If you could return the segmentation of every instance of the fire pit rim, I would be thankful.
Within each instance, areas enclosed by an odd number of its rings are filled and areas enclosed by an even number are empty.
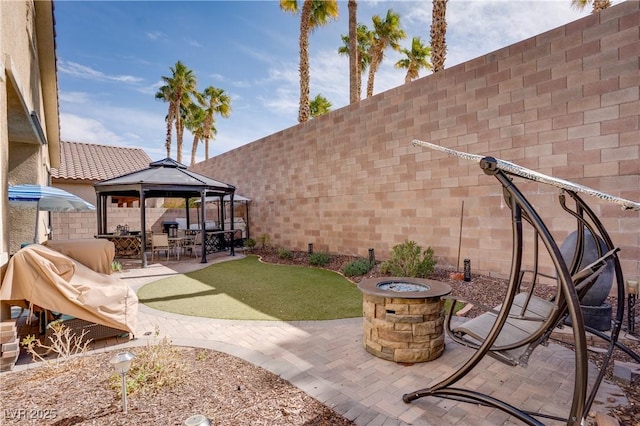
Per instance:
[[[447,284],[439,281],[428,279],[405,277],[377,277],[364,279],[357,285],[359,289],[366,294],[389,298],[422,299],[440,297],[449,294],[453,289]],[[430,287],[428,290],[414,291],[397,291],[381,289],[378,284],[390,281],[394,281]]]

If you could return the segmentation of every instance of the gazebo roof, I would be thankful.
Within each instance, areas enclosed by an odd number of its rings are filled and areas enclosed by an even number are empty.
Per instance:
[[[204,189],[207,196],[216,195],[224,195],[234,193],[234,186],[188,170],[186,166],[170,158],[161,160],[150,163],[148,168],[99,182],[94,185],[97,195],[104,194],[126,196],[138,196],[144,190],[145,198],[160,197],[176,197],[183,198],[200,197]]]

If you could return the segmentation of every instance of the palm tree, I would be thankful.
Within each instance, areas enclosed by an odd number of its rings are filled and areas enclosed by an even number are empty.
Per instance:
[[[300,102],[298,120],[301,123],[307,121],[310,115],[309,104],[309,87],[310,83],[309,64],[309,35],[311,31],[320,26],[327,24],[329,20],[337,18],[338,14],[338,5],[337,0],[303,0],[300,21],[300,34],[299,38],[300,56],[299,73],[300,71]],[[299,11],[298,0],[280,0],[280,6],[282,10],[296,14]]]
[[[383,20],[377,15],[373,16],[373,28],[374,38],[369,50],[369,55],[371,59],[367,84],[367,97],[373,96],[373,91],[375,75],[384,57],[384,51],[389,47],[395,50],[400,50],[399,40],[406,38],[406,34],[400,27],[400,15],[389,9],[385,19]]]
[[[181,61],[177,61],[174,67],[169,67],[172,73],[171,77],[164,76],[160,77],[165,84],[161,86],[154,97],[169,103],[168,113],[166,118],[167,124],[167,132],[165,146],[167,153],[167,157],[170,157],[172,133],[172,128],[175,122],[177,141],[177,152],[176,161],[182,162],[182,151],[184,127],[180,112],[183,105],[186,106],[192,102],[190,97],[196,90],[196,77],[192,70],[188,69]]]
[[[215,128],[215,114],[218,114],[225,118],[229,117],[231,113],[231,98],[221,89],[209,86],[200,94],[201,98],[201,103],[204,108],[205,113],[203,138],[205,142],[205,159],[209,159],[209,139],[213,140],[214,136],[217,132]]]
[[[331,102],[320,94],[318,94],[315,98],[311,100],[310,105],[310,113],[312,118],[315,118],[326,113],[330,112],[332,106]]]
[[[448,0],[432,0],[432,22],[430,34],[431,40],[431,55],[433,70],[434,73],[444,70],[444,67],[446,55],[446,30],[447,26],[446,19],[446,8]]]
[[[571,6],[576,9],[580,11],[585,9],[589,4],[593,3],[592,13],[600,12],[600,11],[605,9],[611,6],[611,0],[571,0]]]
[[[357,23],[357,0],[348,0],[348,36],[349,42],[348,47],[349,51],[354,53],[349,55],[350,94],[350,104],[357,103],[360,99],[360,69],[358,63],[358,56]]]
[[[193,140],[190,165],[192,166],[195,164],[198,144],[203,138],[205,131],[204,123],[205,121],[205,111],[196,104],[193,103],[188,106],[189,107],[182,109],[186,111],[184,122],[185,127],[192,133],[194,139]]]
[[[399,60],[395,65],[396,68],[401,69],[407,69],[407,73],[405,77],[405,83],[408,83],[419,77],[419,73],[422,68],[425,68],[431,70],[432,66],[429,60],[431,49],[429,46],[424,46],[420,37],[413,37],[411,45],[411,49],[402,49],[401,52],[405,54],[405,58]]]
[[[373,41],[374,33],[368,29],[368,27],[364,24],[358,24],[356,32],[357,36],[357,47],[356,51],[358,59],[357,81],[356,92],[356,99],[360,101],[361,95],[361,76],[366,70],[370,63],[369,49]],[[340,35],[344,45],[338,48],[338,54],[350,56],[350,36]]]
[[[168,84],[160,87],[158,91],[155,95],[155,98],[161,100],[165,102],[169,102],[169,106],[168,113],[165,118],[167,125],[165,144],[166,151],[167,153],[167,157],[170,157],[172,134],[173,124],[175,120],[176,114],[176,106],[174,102],[172,102],[172,89]]]

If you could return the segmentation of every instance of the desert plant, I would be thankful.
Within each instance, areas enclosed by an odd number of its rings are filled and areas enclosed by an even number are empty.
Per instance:
[[[414,241],[406,241],[405,243],[394,246],[391,253],[391,258],[381,264],[380,269],[382,273],[397,276],[426,278],[434,272],[436,261],[433,256],[433,250],[430,246],[423,252],[421,247]]]
[[[59,320],[50,322],[49,326],[52,331],[47,337],[47,343],[43,343],[33,335],[29,335],[23,338],[21,344],[32,357],[33,361],[45,361],[45,365],[52,367],[58,367],[75,356],[81,354],[86,354],[88,345],[91,343],[91,339],[84,339],[88,331],[85,328],[80,335],[73,333],[71,329],[64,325],[62,321]],[[47,354],[55,354],[55,362],[51,362],[43,357],[40,352]]]
[[[281,259],[291,259],[293,258],[293,254],[292,251],[282,247],[279,247],[277,251],[278,257]]]
[[[114,260],[111,264],[111,271],[116,272],[120,272],[122,269],[122,264],[119,262]]]
[[[315,252],[317,253],[312,253],[309,257],[309,263],[313,266],[317,266],[321,267],[327,265],[331,259],[331,257],[328,253],[322,252]]]
[[[269,235],[265,233],[263,234],[261,234],[259,238],[259,243],[261,247],[261,248],[265,249],[270,247],[271,245],[271,239]]]
[[[344,275],[348,277],[355,276],[363,275],[367,273],[373,267],[370,261],[362,259],[358,259],[353,261],[346,265],[343,271]]]
[[[171,341],[166,336],[157,342],[159,331],[156,326],[153,342],[149,342],[146,346],[136,351],[136,355],[127,374],[126,385],[128,394],[132,395],[149,393],[157,391],[162,388],[170,388],[182,383],[188,375],[188,367],[182,358],[181,349],[172,345]],[[115,372],[109,379],[111,388],[121,391],[121,376]]]
[[[256,245],[257,244],[255,239],[251,238],[246,238],[244,241],[244,246],[248,248],[249,249],[253,249]]]

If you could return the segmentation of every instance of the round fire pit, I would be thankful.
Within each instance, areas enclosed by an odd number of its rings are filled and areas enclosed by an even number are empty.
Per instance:
[[[363,293],[364,336],[363,341],[365,349],[371,354],[390,361],[411,363],[429,361],[438,358],[444,352],[444,302],[440,297],[451,292],[451,287],[441,282],[426,279],[395,277],[364,279],[357,285]]]

